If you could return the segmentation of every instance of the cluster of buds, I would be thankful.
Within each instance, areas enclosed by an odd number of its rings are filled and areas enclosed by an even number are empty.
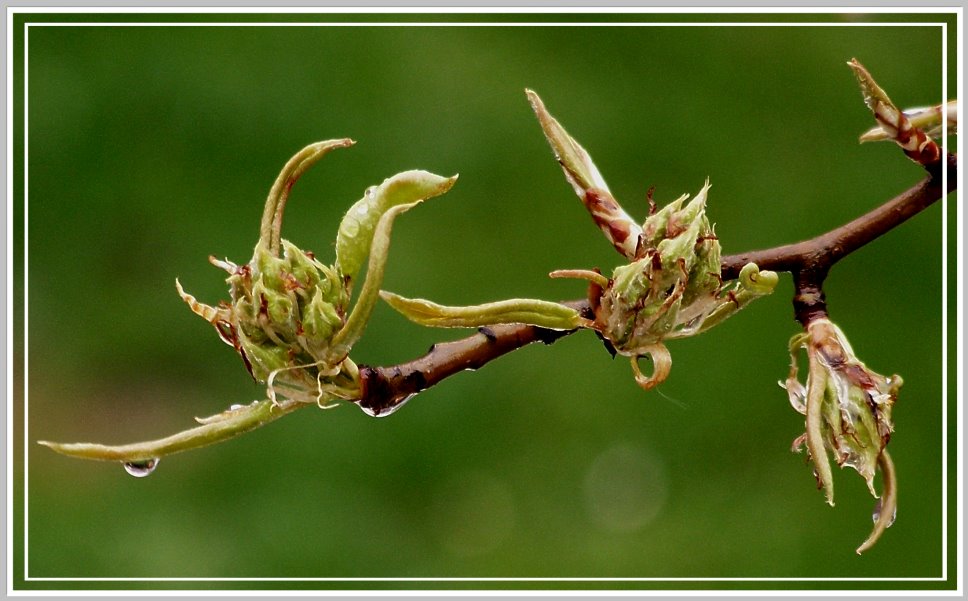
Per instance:
[[[599,228],[629,263],[616,268],[609,279],[596,270],[569,269],[551,272],[551,277],[589,280],[589,301],[593,314],[587,317],[564,305],[530,299],[515,299],[470,307],[446,307],[421,299],[409,299],[383,292],[384,299],[411,320],[425,325],[449,327],[470,327],[500,323],[524,323],[558,329],[588,328],[596,330],[616,353],[629,357],[637,384],[648,390],[666,379],[672,364],[664,340],[691,336],[706,331],[758,297],[771,293],[778,280],[777,273],[759,270],[755,263],[744,266],[737,280],[724,281],[721,275],[720,244],[705,213],[708,182],[691,201],[686,194],[657,211],[650,192],[650,214],[642,225],[635,222],[615,200],[596,166],[586,152],[546,110],[538,95],[528,89],[527,94],[545,134],[568,180]],[[639,359],[648,356],[655,363],[651,375],[644,375],[639,367]]]
[[[884,530],[892,524],[896,511],[896,480],[893,464],[886,448],[894,427],[891,418],[892,408],[903,380],[898,376],[885,377],[867,368],[856,356],[841,329],[824,316],[810,321],[804,332],[793,336],[790,342],[791,369],[784,385],[793,408],[805,416],[805,433],[794,441],[793,449],[798,452],[804,445],[813,464],[819,487],[823,489],[829,504],[834,505],[832,472],[828,452],[839,466],[854,468],[865,480],[872,495],[879,500],[875,516],[875,528],[871,535],[856,551],[861,553],[872,545]],[[809,371],[806,386],[798,380],[798,353],[805,349]],[[885,492],[880,497],[874,488],[874,477],[879,468],[882,472]]]
[[[401,172],[366,190],[364,196],[349,209],[339,225],[335,245],[335,263],[326,266],[312,254],[281,238],[281,227],[286,203],[293,185],[305,171],[331,150],[353,145],[352,139],[337,139],[308,145],[287,162],[269,192],[261,222],[260,235],[251,260],[244,266],[210,257],[210,263],[228,272],[230,300],[211,307],[198,301],[176,281],[177,292],[193,311],[213,325],[221,339],[238,353],[248,371],[257,382],[267,385],[267,399],[235,405],[215,415],[195,418],[199,425],[164,438],[124,445],[107,445],[92,443],[40,443],[66,455],[90,459],[121,462],[128,473],[140,477],[152,473],[161,457],[219,442],[262,426],[282,416],[313,403],[325,408],[340,399],[359,400],[361,392],[360,371],[348,354],[363,332],[379,296],[395,218],[424,200],[447,192],[457,180],[418,170]],[[366,276],[351,305],[354,284],[365,263]]]
[[[359,397],[359,374],[355,363],[349,357],[349,351],[362,334],[377,299],[389,247],[390,234],[394,218],[427,198],[446,193],[456,180],[421,171],[406,171],[367,189],[363,198],[351,207],[340,224],[336,241],[336,262],[326,266],[313,255],[280,238],[283,213],[290,190],[301,174],[329,151],[354,144],[350,139],[339,139],[313,144],[300,151],[286,164],[268,195],[259,236],[251,262],[241,265],[210,257],[211,262],[229,273],[228,281],[231,300],[214,307],[200,303],[176,282],[179,293],[192,310],[212,324],[224,342],[236,349],[254,380],[268,385],[269,398],[275,402],[277,393],[293,400],[323,404],[334,399],[353,399]],[[355,306],[349,307],[355,277],[369,256],[369,264],[365,280]]]
[[[647,390],[665,380],[671,367],[671,359],[663,340],[692,336],[707,330],[747,304],[750,300],[771,292],[778,279],[774,272],[762,272],[752,263],[745,266],[736,281],[724,282],[721,276],[720,245],[704,212],[709,182],[683,207],[689,196],[683,196],[647,218],[637,237],[636,248],[630,263],[615,268],[611,278],[606,279],[597,273],[578,270],[564,270],[551,273],[552,277],[576,277],[590,280],[589,298],[595,317],[589,326],[599,332],[619,354],[630,357],[636,382]],[[643,375],[638,364],[642,356],[650,356],[655,366],[650,376]],[[608,198],[608,204],[618,204],[598,191],[585,193],[585,197]],[[604,204],[599,200],[585,203],[590,208]]]

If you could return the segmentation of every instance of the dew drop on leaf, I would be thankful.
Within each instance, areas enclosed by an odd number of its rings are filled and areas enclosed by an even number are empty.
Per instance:
[[[344,220],[342,224],[342,233],[346,236],[351,238],[356,236],[359,232],[360,227],[359,223],[355,217],[351,217]]]
[[[123,465],[126,472],[132,476],[140,478],[150,475],[156,468],[160,460],[155,458],[131,462],[124,462]]]
[[[879,520],[881,512],[882,504],[881,500],[879,499],[876,504],[872,515],[872,519],[875,524]],[[896,519],[897,510],[896,506],[887,527],[891,527]]]

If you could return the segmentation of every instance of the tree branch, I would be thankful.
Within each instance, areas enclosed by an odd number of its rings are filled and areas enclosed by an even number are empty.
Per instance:
[[[726,256],[722,258],[722,275],[724,279],[735,279],[744,265],[751,262],[766,270],[789,272],[800,278],[805,274],[822,279],[833,264],[876,238],[893,229],[956,189],[957,155],[949,154],[947,158],[948,181],[946,190],[942,190],[941,163],[928,167],[929,175],[916,185],[868,213],[838,228],[809,240],[767,249]],[[375,416],[389,415],[414,395],[463,370],[476,369],[505,354],[537,341],[550,344],[578,330],[563,331],[517,324],[482,328],[472,336],[452,342],[436,344],[422,357],[395,366],[383,367],[360,366],[361,394],[356,403],[369,414]],[[592,312],[587,300],[564,302],[587,316]],[[815,299],[801,299],[805,313],[813,310],[824,300],[821,295]]]
[[[948,182],[947,190],[942,193],[941,162],[929,168],[929,175],[915,186],[866,214],[838,228],[809,240],[768,249],[726,256],[722,258],[723,279],[737,278],[740,269],[749,262],[755,263],[762,269],[792,273],[808,269],[829,269],[835,262],[904,222],[954,190],[957,184],[957,155],[949,154],[947,158]]]
[[[479,328],[476,334],[456,341],[434,344],[424,356],[406,363],[389,367],[360,366],[361,392],[360,399],[355,401],[364,411],[373,416],[388,416],[415,394],[460,371],[477,369],[496,358],[534,342],[552,343],[578,330],[556,330],[521,324],[510,324]],[[563,303],[587,315],[591,315],[591,308],[587,301],[570,301]]]

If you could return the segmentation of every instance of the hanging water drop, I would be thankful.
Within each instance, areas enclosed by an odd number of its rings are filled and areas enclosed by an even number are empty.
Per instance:
[[[878,499],[873,512],[872,517],[873,522],[876,524],[880,517],[882,507],[882,503],[881,499]],[[887,526],[888,528],[892,526],[896,519],[897,509],[895,505],[893,513]]]
[[[141,478],[150,475],[156,468],[160,460],[156,458],[151,458],[149,459],[123,463],[124,468],[127,473],[135,477]]]
[[[380,407],[376,408],[363,405],[362,404],[358,405],[362,411],[371,417],[381,418],[391,415],[400,409],[405,404],[417,394],[413,393],[406,396],[398,400],[394,399],[394,403],[388,407]]]

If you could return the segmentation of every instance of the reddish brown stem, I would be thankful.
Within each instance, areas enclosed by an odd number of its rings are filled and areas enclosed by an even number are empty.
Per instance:
[[[809,240],[768,249],[726,256],[722,260],[722,276],[726,279],[736,278],[743,266],[750,262],[756,263],[760,268],[775,271],[794,272],[806,270],[828,270],[835,262],[904,222],[954,190],[957,184],[957,155],[948,155],[947,166],[948,173],[947,190],[943,193],[940,163],[929,171],[929,175],[918,184],[866,214],[838,228]]]
[[[549,344],[577,330],[555,330],[520,324],[511,324],[479,328],[478,333],[457,341],[436,344],[422,357],[397,366],[385,367],[360,366],[361,396],[357,403],[370,414],[376,416],[388,414],[413,395],[460,371],[478,369],[490,361],[509,352],[538,341]],[[564,303],[586,314],[590,314],[590,309],[584,300]]]

